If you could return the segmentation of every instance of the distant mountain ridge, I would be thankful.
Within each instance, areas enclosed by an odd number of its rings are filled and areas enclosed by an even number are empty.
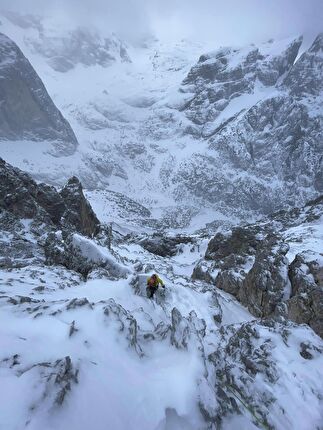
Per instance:
[[[190,121],[184,131],[197,139],[206,140],[209,149],[202,154],[197,154],[180,166],[172,181],[178,183],[176,193],[184,197],[192,194],[209,202],[258,210],[269,213],[286,205],[304,204],[306,200],[322,192],[323,150],[322,140],[323,104],[322,84],[323,80],[323,35],[320,34],[309,49],[295,62],[302,40],[296,39],[280,52],[276,52],[271,42],[262,49],[254,47],[247,50],[222,49],[213,54],[202,56],[186,77],[180,90],[190,98],[178,108]],[[193,186],[199,176],[198,187]]]
[[[29,172],[36,178],[54,185],[62,185],[70,176],[77,175],[88,190],[94,191],[107,190],[123,194],[150,210],[158,207],[158,216],[165,227],[185,228],[193,224],[199,229],[207,223],[213,226],[270,213],[279,209],[302,205],[323,192],[323,152],[322,33],[305,52],[300,37],[239,48],[222,48],[201,55],[203,47],[182,41],[171,46],[155,40],[141,48],[126,47],[131,63],[118,58],[107,65],[96,57],[100,51],[96,42],[90,43],[85,33],[71,29],[69,41],[65,40],[64,32],[54,28],[48,29],[34,17],[22,17],[18,24],[12,17],[3,19],[2,28],[19,42],[34,64],[53,98],[70,123],[78,138],[79,146],[71,159],[53,158],[48,154],[34,152],[21,155],[20,147],[15,150],[1,143],[1,156],[18,167]],[[48,60],[70,57],[73,67],[58,71]],[[52,131],[52,125],[45,119],[42,124],[41,137],[51,132],[56,138],[62,131]],[[74,59],[69,49],[73,46],[74,35],[77,55]],[[18,135],[23,140],[30,136],[30,132]],[[89,43],[81,44],[82,34]],[[63,127],[63,142],[67,129]]]

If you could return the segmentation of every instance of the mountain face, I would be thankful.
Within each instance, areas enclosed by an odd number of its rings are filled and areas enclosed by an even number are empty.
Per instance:
[[[291,69],[298,54],[299,49],[302,43],[302,38],[294,41],[280,52],[273,52],[273,41],[260,48],[253,46],[242,49],[225,48],[210,54],[202,55],[197,64],[191,70],[183,82],[182,91],[195,94],[182,108],[191,121],[198,125],[203,125],[202,135],[208,137],[214,130],[207,131],[207,125],[212,126],[219,115],[229,104],[233,100],[244,94],[253,94],[259,83],[266,87],[275,86],[280,78]]]
[[[287,211],[281,211],[258,223],[236,228],[226,234],[219,233],[209,242],[205,255],[205,260],[201,260],[195,268],[192,278],[206,280],[234,296],[247,307],[252,314],[258,317],[285,317],[296,322],[309,324],[317,334],[323,337],[323,256],[319,248],[315,246],[315,229],[320,232],[323,209],[323,200],[322,196],[317,199],[308,203],[304,208]],[[308,240],[309,250],[302,246],[300,252],[295,255],[291,251],[290,240],[301,243]],[[313,234],[313,243],[306,236],[311,230]]]
[[[5,413],[0,415],[0,426],[8,430],[27,427],[37,430],[54,427],[61,430],[78,428],[147,430],[270,428],[275,429],[297,428],[301,430],[319,428],[322,422],[323,341],[310,327],[322,335],[322,258],[316,250],[322,248],[322,197],[303,208],[276,214],[256,224],[235,229],[222,237],[210,237],[204,233],[188,236],[139,233],[135,230],[125,235],[101,225],[83,195],[81,183],[74,176],[61,191],[35,181],[27,174],[0,159],[0,275],[1,287],[0,304],[2,323],[1,340],[5,346],[0,352],[1,400]],[[167,288],[158,290],[153,300],[146,298],[146,279],[152,272],[158,272]],[[246,304],[251,313],[234,298]]]
[[[225,49],[201,57],[197,65],[193,67],[183,82],[181,91],[190,98],[179,108],[192,123],[185,131],[208,142],[208,155],[195,155],[191,163],[187,163],[179,170],[175,180],[182,186],[181,192],[194,194],[212,202],[223,202],[228,206],[238,205],[250,209],[269,213],[286,205],[298,204],[322,191],[322,36],[320,34],[309,49],[295,62],[301,43],[299,39],[292,42],[278,54],[272,42],[259,49],[254,47],[244,50]],[[199,176],[198,188],[194,189],[193,182]]]
[[[12,141],[14,140],[55,141],[61,148],[63,153],[70,154],[74,152],[77,145],[77,141],[73,131],[69,124],[56,107],[47,92],[41,80],[29,62],[15,43],[3,34],[0,34],[0,96],[1,100],[0,111],[0,139]]]
[[[207,223],[216,229],[218,225],[264,215],[280,209],[304,204],[322,192],[322,35],[318,36],[309,48],[305,49],[301,38],[274,41],[242,48],[223,48],[203,54],[203,47],[184,41],[171,47],[150,39],[143,48],[126,47],[131,63],[120,58],[118,44],[110,51],[105,46],[107,37],[85,29],[72,28],[67,32],[54,27],[49,31],[41,19],[7,14],[2,20],[2,29],[11,35],[15,35],[37,67],[53,98],[76,132],[80,146],[70,159],[54,158],[39,148],[28,154],[17,148],[15,153],[1,145],[1,154],[5,159],[30,172],[37,179],[61,186],[75,174],[92,194],[111,192],[131,198],[151,212],[151,220],[147,219],[147,225],[156,225],[156,216],[161,228],[200,228]],[[57,58],[59,62],[71,61],[66,69],[52,67]],[[109,53],[116,59],[109,62]]]
[[[75,68],[79,64],[90,66],[98,65],[104,67],[110,66],[116,62],[131,62],[126,45],[113,34],[108,38],[102,38],[96,31],[91,31],[85,27],[81,28],[70,29],[59,37],[50,33],[41,18],[31,15],[23,15],[10,11],[3,11],[4,17],[17,26],[26,30],[35,30],[38,34],[38,39],[27,38],[26,44],[33,52],[37,53],[46,58],[47,62],[55,71],[63,73]]]

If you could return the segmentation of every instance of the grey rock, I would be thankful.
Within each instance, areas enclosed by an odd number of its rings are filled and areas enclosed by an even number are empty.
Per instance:
[[[83,256],[80,250],[74,245],[73,234],[69,234],[63,239],[61,235],[53,233],[48,234],[44,246],[46,261],[46,265],[61,265],[70,270],[76,271],[86,277],[88,276],[89,272],[105,265],[105,261],[93,261]]]
[[[315,95],[319,95],[323,88],[322,79],[318,78],[323,74],[323,60],[322,56],[323,48],[323,33],[320,33],[311,46],[306,52],[304,52],[292,68],[284,80],[282,85],[290,90],[292,95],[300,96],[306,94]]]
[[[190,71],[188,75],[183,82],[182,91],[194,92],[194,97],[182,107],[188,117],[195,123],[201,125],[207,122],[214,121],[230,100],[245,93],[252,93],[256,82],[258,78],[264,85],[271,86],[275,85],[280,77],[292,66],[302,42],[301,39],[297,39],[288,46],[284,52],[275,56],[265,55],[261,54],[258,48],[251,47],[245,50],[241,50],[232,48],[224,48],[219,50],[215,53],[207,54],[200,57],[199,61]],[[232,61],[235,57],[240,57],[240,62]]]
[[[254,254],[261,244],[261,240],[257,238],[257,231],[254,229],[237,227],[232,229],[231,233],[227,236],[225,236],[221,233],[218,233],[209,243],[205,254],[205,258],[219,261],[225,259],[233,254],[237,254],[243,256]]]
[[[242,217],[245,211],[269,214],[280,209],[303,205],[323,191],[322,160],[322,120],[321,97],[323,76],[322,59],[322,35],[319,35],[313,45],[296,60],[301,40],[296,39],[280,53],[274,54],[270,43],[265,47],[240,49],[226,48],[202,56],[184,81],[180,91],[188,96],[179,109],[186,118],[182,133],[191,132],[196,140],[204,140],[209,144],[207,152],[197,151],[181,162],[167,176],[167,182],[173,185],[172,192],[175,199],[182,202],[193,201],[198,205],[212,205],[226,214]],[[272,96],[259,94],[255,84],[260,82],[272,90]],[[236,109],[235,99],[241,97],[241,110]],[[250,107],[248,94],[255,95],[255,102]],[[233,109],[231,114],[230,103]]]
[[[20,365],[16,375],[20,376],[28,372],[32,372],[38,374],[38,383],[40,387],[40,393],[38,401],[32,404],[29,409],[33,410],[42,407],[42,403],[48,400],[48,405],[50,408],[62,406],[67,396],[71,391],[73,386],[79,383],[79,369],[73,364],[70,355],[52,362],[44,362],[35,364],[26,368],[25,368]]]
[[[241,303],[248,307],[251,313],[259,317],[263,317],[273,315],[278,304],[282,302],[285,296],[285,291],[289,291],[290,287],[290,282],[288,278],[288,261],[284,254],[288,249],[287,247],[282,253],[272,254],[266,250],[256,256],[255,262],[252,268],[247,274],[239,291],[239,299]]]
[[[215,283],[217,287],[236,297],[238,297],[240,291],[243,287],[243,282],[244,278],[239,274],[238,274],[232,270],[223,270],[218,273],[218,274],[215,280]]]
[[[286,371],[293,379],[294,373],[277,359],[276,353],[278,349],[280,354],[289,354],[293,353],[296,360],[299,353],[304,359],[304,366],[311,366],[310,359],[315,357],[319,357],[321,353],[321,342],[310,329],[299,328],[294,323],[286,322],[282,324],[270,319],[266,319],[259,321],[253,321],[242,324],[238,327],[230,325],[221,328],[219,334],[219,340],[213,351],[207,357],[208,378],[200,384],[199,406],[202,414],[211,428],[222,428],[223,419],[243,413],[251,423],[260,428],[275,429],[277,416],[273,419],[273,410],[277,411],[283,423],[286,413],[280,396],[275,396],[275,388],[286,384]],[[294,388],[301,394],[303,390],[302,386]]]
[[[170,256],[174,256],[180,251],[179,246],[182,244],[193,243],[193,238],[186,236],[167,236],[166,234],[154,233],[153,235],[143,239],[139,241],[139,244],[148,251],[152,253],[163,257]]]
[[[323,338],[323,268],[318,261],[315,254],[307,252],[302,254],[298,254],[290,266],[289,270],[289,274],[292,290],[292,294],[290,299],[287,303],[288,309],[288,317],[292,320],[298,323],[307,323],[317,334]]]
[[[192,277],[191,275],[192,280],[197,280],[204,281],[208,283],[214,283],[215,281],[214,277],[212,277],[211,273],[210,273],[208,265],[202,260],[201,261],[197,263],[193,270]]]
[[[292,240],[302,242],[302,232],[307,223],[319,222],[323,213],[323,196],[309,202],[305,206],[286,211],[279,211],[256,223],[235,228],[226,234],[218,233],[210,240],[204,259],[200,260],[195,267],[192,278],[206,282],[235,296],[255,317],[265,317],[270,316],[280,321],[289,319],[297,323],[306,323],[318,334],[322,337],[322,287],[323,271],[319,254],[312,251],[305,251],[297,256],[290,265],[285,256],[290,247],[283,238],[291,227],[298,227],[300,232],[298,238],[294,233]]]
[[[89,236],[94,236],[99,233],[100,227],[100,223],[83,193],[82,185],[76,177],[72,177],[59,194],[54,187],[44,184],[38,184],[27,174],[17,168],[13,167],[0,158],[0,208],[5,210],[20,218],[36,219],[50,226],[63,226]]]
[[[114,299],[110,299],[104,309],[104,314],[108,320],[114,320],[118,325],[118,330],[124,333],[129,346],[135,350],[137,354],[141,357],[144,355],[141,347],[138,341],[138,332],[139,328],[136,319],[120,305],[115,303]]]
[[[74,369],[71,358],[68,356],[63,359],[57,360],[54,366],[57,370],[54,381],[59,387],[58,393],[56,395],[55,402],[58,406],[62,405],[67,394],[71,391],[71,387],[73,383],[78,383],[78,373],[79,373],[78,369]]]
[[[4,140],[22,140],[27,139],[39,141],[49,140],[57,142],[57,144],[62,153],[67,154],[73,154],[77,145],[77,141],[73,131],[68,123],[54,104],[47,92],[41,80],[29,62],[15,43],[4,34],[0,33],[0,98],[1,102],[0,111],[0,138]]]
[[[89,236],[94,236],[98,234],[100,229],[100,223],[91,206],[84,196],[82,185],[77,177],[71,177],[60,193],[65,205],[65,210],[62,215],[63,219],[63,224],[66,224],[82,234]]]
[[[189,317],[187,318],[183,317],[179,310],[175,306],[171,313],[171,331],[170,340],[172,345],[179,349],[187,349],[193,345],[197,345],[203,356],[204,350],[201,340],[205,335],[206,325],[204,320],[198,318],[194,311],[190,312]]]

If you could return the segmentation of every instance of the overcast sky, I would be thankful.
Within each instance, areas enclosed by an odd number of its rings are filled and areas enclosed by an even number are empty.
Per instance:
[[[306,33],[312,35],[323,30],[323,0],[113,0],[0,0],[1,9],[12,9],[25,13],[31,12],[54,17],[65,22],[70,21],[74,24],[88,25],[116,32],[125,38],[134,40],[139,38],[144,34],[152,34],[162,39],[177,40],[188,38],[216,46],[228,44],[242,44],[266,40],[271,37],[278,38]]]

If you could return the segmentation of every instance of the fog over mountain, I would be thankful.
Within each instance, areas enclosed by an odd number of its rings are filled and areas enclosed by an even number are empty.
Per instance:
[[[269,38],[281,38],[292,35],[305,34],[312,36],[320,30],[323,17],[322,2],[318,0],[246,0],[242,1],[232,0],[225,1],[217,0],[186,1],[182,0],[154,0],[150,1],[142,0],[122,0],[117,2],[112,0],[80,0],[55,0],[51,1],[33,0],[27,2],[23,0],[2,0],[1,8],[25,14],[32,13],[40,15],[55,17],[56,22],[71,22],[75,24],[93,26],[102,30],[115,31],[123,38],[130,40],[138,40],[142,35],[151,34],[159,38],[171,41],[187,38],[207,44],[212,43],[214,47],[226,45],[262,42]]]

